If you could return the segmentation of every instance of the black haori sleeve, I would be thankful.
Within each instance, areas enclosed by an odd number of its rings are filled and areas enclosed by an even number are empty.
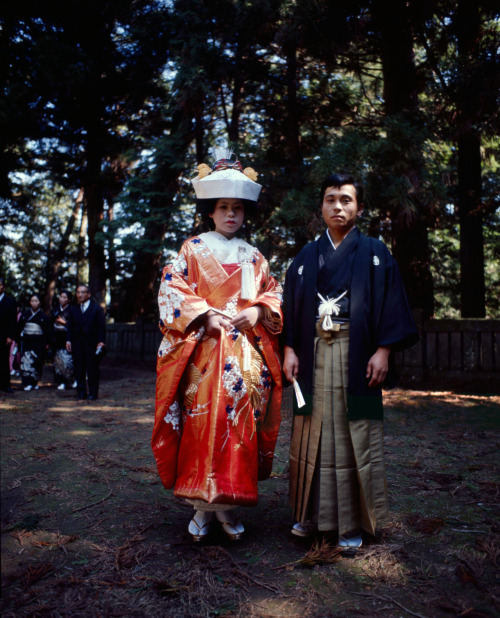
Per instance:
[[[285,283],[283,312],[284,316],[283,343],[293,348],[299,359],[299,367],[298,380],[306,405],[299,409],[294,398],[294,414],[307,415],[312,414],[312,396],[316,302],[316,283],[318,264],[318,253],[317,242],[312,242],[305,246],[294,260],[287,272]]]
[[[369,388],[366,377],[366,368],[369,360],[379,346],[389,346],[393,351],[412,346],[418,339],[418,334],[403,286],[397,265],[387,248],[378,240],[361,235],[354,262],[351,295],[351,310],[349,356],[348,415],[351,420],[367,418],[381,419],[383,415],[381,387]]]

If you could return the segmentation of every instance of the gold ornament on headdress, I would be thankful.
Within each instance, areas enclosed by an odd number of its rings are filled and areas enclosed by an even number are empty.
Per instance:
[[[212,170],[210,166],[204,163],[197,165],[198,176],[197,179],[200,180],[204,178],[210,174]]]
[[[256,182],[258,177],[258,173],[252,168],[248,167],[243,170],[243,174],[247,176],[252,181]]]

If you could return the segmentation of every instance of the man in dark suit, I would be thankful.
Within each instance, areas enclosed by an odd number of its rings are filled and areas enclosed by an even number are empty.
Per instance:
[[[5,280],[0,277],[0,390],[11,394],[14,392],[10,385],[10,374],[9,357],[11,346],[16,336],[17,324],[17,308],[15,300],[5,294]]]
[[[90,300],[90,288],[85,285],[78,285],[76,292],[78,305],[72,309],[71,316],[68,326],[67,350],[72,353],[77,384],[77,394],[79,399],[87,399],[87,378],[88,380],[88,400],[94,400],[98,399],[99,381],[99,360],[104,352],[105,340],[105,317],[103,309],[96,303]]]

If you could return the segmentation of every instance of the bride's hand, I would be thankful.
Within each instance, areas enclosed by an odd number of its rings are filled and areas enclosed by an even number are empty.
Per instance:
[[[257,324],[263,317],[264,311],[262,307],[258,305],[245,309],[236,315],[231,321],[230,324],[239,330],[246,330],[251,328]]]
[[[227,319],[220,315],[214,313],[212,314],[208,313],[206,321],[206,335],[213,337],[219,337],[222,330],[231,328],[231,323]]]

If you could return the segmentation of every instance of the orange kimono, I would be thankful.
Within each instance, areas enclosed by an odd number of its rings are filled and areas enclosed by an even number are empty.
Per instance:
[[[246,246],[255,278],[256,295],[253,300],[241,299],[242,264],[225,265],[219,262],[203,239],[206,234],[186,240],[175,262],[164,269],[159,295],[160,327],[164,336],[158,352],[155,423],[152,439],[152,446],[161,479],[166,488],[174,488],[174,496],[220,504],[249,506],[257,504],[257,481],[268,478],[271,472],[275,445],[281,418],[280,412],[282,393],[281,366],[276,336],[282,328],[281,287],[270,275],[268,263],[259,251],[239,239],[223,240]],[[235,329],[224,331],[216,338],[205,335],[204,314],[212,307],[233,317],[242,310],[257,304],[264,308],[265,316],[253,329],[243,332]]]

